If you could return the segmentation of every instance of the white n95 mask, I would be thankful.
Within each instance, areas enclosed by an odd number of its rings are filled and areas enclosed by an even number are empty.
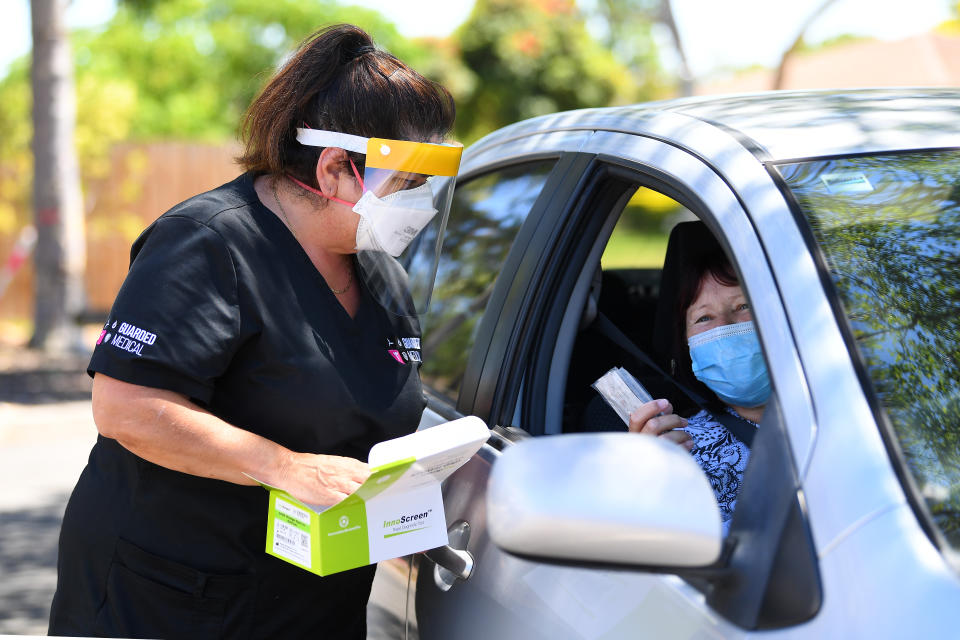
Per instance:
[[[437,213],[433,199],[433,193],[428,182],[412,189],[398,191],[380,198],[372,191],[366,191],[352,209],[360,216],[356,238],[356,250],[383,251],[394,257],[400,256],[417,235],[433,218]]]

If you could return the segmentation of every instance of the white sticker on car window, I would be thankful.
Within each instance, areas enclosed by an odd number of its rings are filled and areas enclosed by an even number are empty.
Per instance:
[[[829,192],[834,194],[845,193],[861,193],[870,192],[874,189],[867,177],[863,172],[839,172],[821,175],[821,180]]]

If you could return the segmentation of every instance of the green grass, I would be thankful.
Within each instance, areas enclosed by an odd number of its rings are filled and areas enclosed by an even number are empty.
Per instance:
[[[601,259],[602,269],[629,268],[661,268],[666,250],[668,235],[664,233],[617,228],[611,237]]]

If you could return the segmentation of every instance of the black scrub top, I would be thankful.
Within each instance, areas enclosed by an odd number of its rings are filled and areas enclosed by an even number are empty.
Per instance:
[[[232,425],[256,433],[295,451],[349,456],[364,460],[373,443],[415,431],[425,403],[419,380],[419,328],[415,321],[398,318],[381,309],[359,281],[361,300],[354,319],[348,315],[286,226],[258,200],[250,173],[177,206],[154,222],[133,245],[130,268],[90,361],[89,369],[130,383],[180,392]],[[247,487],[172,471],[137,457],[113,440],[99,437],[69,502],[61,531],[57,589],[51,612],[51,633],[135,637],[265,637],[362,638],[373,565],[321,578],[265,553],[267,492],[259,487]]]

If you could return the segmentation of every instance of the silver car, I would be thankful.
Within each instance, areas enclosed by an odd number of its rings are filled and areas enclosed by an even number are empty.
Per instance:
[[[423,376],[430,400],[421,429],[463,415],[478,415],[494,428],[494,438],[443,485],[451,544],[412,561],[406,606],[408,632],[426,640],[484,638],[727,638],[754,637],[854,638],[956,637],[960,596],[960,90],[869,90],[844,92],[788,92],[685,100],[561,113],[510,125],[475,143],[464,156],[430,314],[425,320]],[[653,330],[668,235],[674,224],[695,218],[706,224],[732,259],[753,312],[774,390],[754,439],[728,536],[722,536],[712,490],[690,455],[675,445],[626,433],[596,433],[584,419],[590,383],[612,365],[642,370],[635,357],[597,332],[597,317],[607,318],[655,361],[661,348]]]

